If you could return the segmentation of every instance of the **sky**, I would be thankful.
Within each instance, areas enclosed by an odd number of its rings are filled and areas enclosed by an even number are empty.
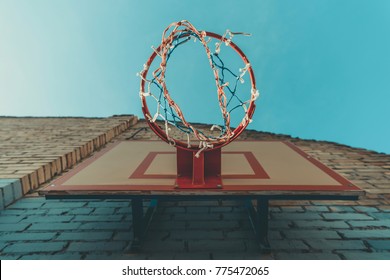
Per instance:
[[[139,79],[135,74],[140,71],[152,51],[151,46],[159,45],[162,31],[169,23],[187,19],[199,29],[223,34],[226,29],[251,33],[252,37],[237,37],[233,39],[247,55],[255,72],[257,86],[261,94],[253,120],[248,128],[269,132],[287,134],[305,139],[325,140],[386,153],[390,152],[390,1],[340,0],[317,1],[309,0],[282,1],[272,0],[243,0],[239,1],[221,0],[198,1],[178,0],[155,1],[141,0],[116,1],[82,0],[55,1],[47,0],[0,0],[0,115],[13,116],[69,116],[106,117],[117,114],[134,114],[143,118],[139,96]],[[190,115],[192,121],[211,123],[212,113],[202,111],[202,101],[205,97],[200,85],[192,82],[188,94],[194,109],[186,108],[186,115]],[[196,60],[189,65],[196,75]],[[179,84],[184,80],[171,78],[171,83]]]

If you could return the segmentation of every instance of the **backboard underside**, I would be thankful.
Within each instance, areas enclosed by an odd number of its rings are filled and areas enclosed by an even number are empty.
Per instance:
[[[110,145],[53,182],[41,192],[45,194],[66,192],[67,193],[105,192],[118,193],[124,192],[161,193],[173,193],[178,192],[189,193],[207,193],[242,194],[289,193],[294,192],[311,194],[315,193],[350,194],[356,193],[361,190],[346,179],[305,153],[289,142],[265,141],[236,141],[222,148],[222,187],[218,189],[187,190],[179,189],[175,186],[176,176],[176,149],[162,141],[120,141]]]

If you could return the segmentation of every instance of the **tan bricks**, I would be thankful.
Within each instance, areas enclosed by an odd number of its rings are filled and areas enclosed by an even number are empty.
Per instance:
[[[64,155],[62,156],[61,157],[61,164],[62,168],[60,169],[65,170],[67,169],[67,165],[66,156]]]
[[[31,189],[31,187],[29,177],[30,176],[26,175],[22,177],[21,180],[22,187],[23,193],[24,194],[28,193]]]
[[[45,181],[45,177],[44,170],[43,166],[41,167],[37,170],[38,184],[43,184]]]
[[[0,178],[20,178],[24,194],[34,190],[65,170],[69,169],[127,129],[139,120],[133,116],[118,116],[120,117],[102,118],[14,118],[0,117],[0,125],[2,129],[0,136]]]
[[[32,189],[34,189],[38,188],[39,184],[38,176],[38,172],[36,171],[35,171],[30,174],[29,173],[29,178],[30,184]]]

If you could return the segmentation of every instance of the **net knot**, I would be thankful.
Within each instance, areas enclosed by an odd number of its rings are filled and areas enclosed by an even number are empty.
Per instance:
[[[200,148],[195,155],[196,158],[199,158],[200,155],[204,150],[213,148],[213,145],[209,143],[208,143],[205,141],[200,141],[199,144],[199,148]]]

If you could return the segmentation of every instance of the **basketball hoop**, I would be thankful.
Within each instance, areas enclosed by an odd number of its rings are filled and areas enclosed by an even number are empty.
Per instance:
[[[171,24],[163,31],[161,44],[156,48],[152,47],[153,52],[145,64],[142,71],[138,74],[141,79],[139,95],[142,103],[142,110],[149,126],[161,139],[177,148],[178,170],[178,178],[182,175],[179,171],[181,164],[186,164],[181,160],[188,157],[186,151],[191,153],[194,158],[200,158],[204,161],[204,153],[209,152],[205,157],[210,161],[219,164],[219,168],[211,173],[220,173],[220,149],[238,137],[252,120],[255,107],[255,101],[259,96],[259,92],[256,87],[255,78],[251,64],[243,52],[231,39],[236,35],[251,35],[240,32],[232,32],[228,30],[222,36],[211,32],[198,30],[185,19]],[[210,127],[211,131],[219,130],[219,136],[211,135],[198,129],[187,121],[180,107],[173,99],[168,91],[165,79],[165,74],[169,58],[177,47],[191,41],[200,42],[204,48],[211,68],[215,78],[218,100],[223,120],[223,125],[214,124]],[[220,55],[222,46],[230,47],[241,58],[243,65],[238,71],[233,71],[226,66]],[[248,73],[251,86],[247,99],[238,94],[238,85],[243,82]],[[241,107],[243,118],[235,128],[231,128],[231,113]],[[170,131],[174,128],[186,135],[185,140],[174,137]],[[148,107],[147,99],[155,101],[156,109],[153,114]],[[150,70],[153,61],[161,59],[156,69]],[[192,185],[204,185],[203,178],[199,180],[193,180]],[[216,41],[214,51],[210,50],[209,44],[212,40]],[[198,170],[211,169],[215,168],[202,164]],[[164,125],[160,127],[156,120],[163,121]],[[193,143],[190,138],[195,139],[198,143]],[[227,76],[231,77],[232,81],[227,81]],[[222,185],[219,178],[217,185]],[[219,158],[214,162],[213,157]],[[147,76],[151,71],[151,77]],[[193,168],[196,165],[194,160]],[[191,176],[195,176],[193,171]],[[217,152],[212,153],[213,149]]]

